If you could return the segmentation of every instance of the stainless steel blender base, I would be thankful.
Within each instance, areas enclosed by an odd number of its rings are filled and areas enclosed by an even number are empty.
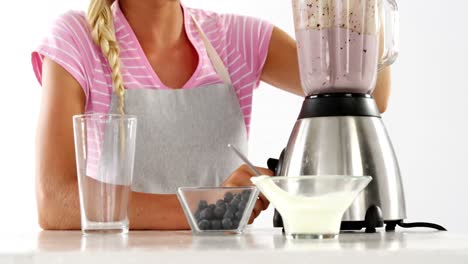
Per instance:
[[[394,231],[397,225],[404,228],[419,227],[426,227],[442,231],[446,229],[436,224],[420,222],[416,223],[405,223],[406,209],[403,189],[399,166],[392,144],[373,98],[365,94],[326,94],[307,97],[304,102],[299,118],[292,132],[287,146],[278,160],[270,159],[267,166],[274,171],[275,175],[288,176],[315,175],[361,175],[372,176],[373,180],[365,190],[361,193],[343,216],[341,230],[360,230],[365,228],[366,232],[375,232],[377,228],[385,227],[387,231]],[[274,227],[283,227],[282,218],[275,210],[274,221]]]
[[[287,176],[316,175],[335,175],[372,176],[373,180],[369,185],[356,199],[343,216],[343,223],[356,223],[355,226],[365,223],[363,227],[369,230],[384,226],[384,221],[394,221],[406,218],[405,200],[399,166],[392,144],[373,98],[364,94],[330,94],[307,97],[304,102],[299,118],[294,127],[287,146],[276,164],[270,160],[269,169],[275,169],[276,175]],[[274,225],[280,225],[276,216]]]
[[[367,210],[373,206],[377,206],[382,212],[383,219],[406,219],[406,213],[403,189],[398,163],[392,146],[381,118],[377,117],[349,116],[335,116],[331,117],[321,117],[301,119],[297,121],[284,154],[280,175],[290,176],[311,175],[365,175],[372,176],[373,180],[365,190],[358,196],[353,204],[344,215],[343,221],[364,221]]]

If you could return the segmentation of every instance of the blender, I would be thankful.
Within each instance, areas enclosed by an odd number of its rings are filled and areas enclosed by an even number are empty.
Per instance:
[[[281,153],[279,160],[273,159],[268,160],[268,167],[279,176],[322,175],[353,175],[372,176],[373,180],[369,185],[356,199],[344,214],[341,224],[341,230],[360,230],[365,228],[366,232],[375,232],[377,228],[385,226],[387,231],[394,231],[396,226],[407,227],[422,226],[444,230],[442,226],[426,223],[403,223],[406,216],[405,200],[401,175],[396,155],[378,108],[371,94],[376,84],[378,72],[395,61],[398,54],[398,9],[395,0],[292,0],[301,81],[306,97],[286,148]],[[274,227],[283,227],[281,215],[275,210]]]

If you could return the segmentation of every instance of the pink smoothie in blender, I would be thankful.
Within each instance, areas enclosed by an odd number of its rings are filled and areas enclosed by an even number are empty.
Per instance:
[[[370,93],[375,86],[379,62],[379,34],[380,30],[379,15],[381,4],[381,0],[293,0],[293,5],[301,80],[304,91],[308,95],[331,93]]]

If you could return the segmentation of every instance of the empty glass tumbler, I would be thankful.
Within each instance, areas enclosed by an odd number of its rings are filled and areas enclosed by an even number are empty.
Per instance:
[[[127,233],[129,228],[128,211],[133,173],[136,138],[137,120],[136,116],[122,115],[94,114],[73,116],[75,147],[79,189],[82,231],[86,234],[93,233]]]

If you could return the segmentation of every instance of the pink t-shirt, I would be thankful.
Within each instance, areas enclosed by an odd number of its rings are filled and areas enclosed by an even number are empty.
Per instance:
[[[262,69],[266,59],[273,26],[269,23],[255,18],[228,14],[221,14],[182,6],[184,13],[185,30],[199,57],[199,64],[189,81],[182,88],[189,89],[222,82],[213,67],[197,29],[189,14],[193,14],[228,69],[237,95],[247,129],[249,131],[253,89],[258,87]],[[86,96],[86,113],[108,113],[110,104],[112,90],[111,71],[106,60],[99,47],[93,43],[84,12],[71,11],[61,16],[54,24],[51,33],[40,45],[32,55],[32,63],[37,78],[41,83],[43,58],[47,57],[59,64],[65,69],[76,79],[83,89]],[[170,89],[163,84],[153,70],[117,2],[113,6],[116,36],[121,49],[122,72],[126,89],[146,88],[151,89]]]

